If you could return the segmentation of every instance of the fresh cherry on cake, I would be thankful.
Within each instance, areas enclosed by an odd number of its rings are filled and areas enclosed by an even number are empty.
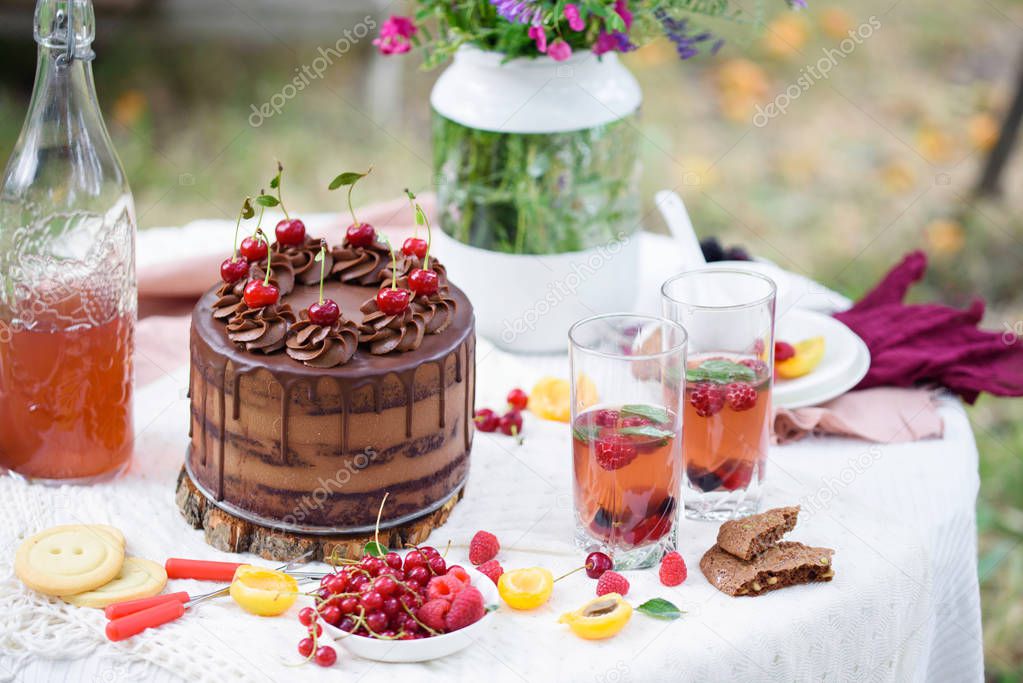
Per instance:
[[[227,283],[233,283],[244,278],[248,275],[250,264],[243,258],[239,258],[231,257],[223,261],[220,267],[220,272],[222,280]]]
[[[435,271],[426,269],[416,268],[411,271],[408,280],[409,287],[415,294],[428,296],[436,293],[439,289],[439,276]]]
[[[275,304],[278,302],[280,294],[278,288],[274,285],[258,280],[252,280],[245,286],[243,294],[243,299],[246,305],[250,308],[258,308]]]
[[[402,253],[408,256],[414,256],[420,259],[424,258],[428,249],[428,243],[427,241],[417,237],[410,237],[405,240],[402,246]]]
[[[308,316],[311,322],[323,326],[330,326],[340,318],[341,312],[340,308],[336,302],[331,299],[325,299],[321,302],[312,304],[308,307]]]
[[[366,248],[371,246],[376,241],[376,232],[372,225],[364,222],[359,224],[354,224],[348,227],[346,233],[346,237],[349,244],[355,247],[361,247]]]
[[[285,218],[278,222],[275,228],[275,234],[278,244],[285,246],[298,246],[304,243],[306,236],[306,229],[303,222],[299,219],[289,219]]]
[[[407,309],[411,300],[411,291],[401,288],[385,288],[378,291],[376,298],[376,303],[379,309],[384,313],[388,315],[398,315]]]
[[[267,258],[268,248],[266,242],[256,236],[249,236],[242,240],[239,251],[242,256],[249,262],[257,262]]]

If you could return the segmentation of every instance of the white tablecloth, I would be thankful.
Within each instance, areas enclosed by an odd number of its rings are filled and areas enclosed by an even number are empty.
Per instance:
[[[654,596],[669,598],[688,612],[677,622],[659,622],[637,614],[623,633],[608,642],[582,642],[557,623],[557,617],[593,596],[593,582],[579,573],[557,584],[551,603],[535,612],[517,613],[502,607],[474,647],[443,660],[419,665],[386,665],[342,655],[336,668],[294,667],[302,629],[292,613],[277,619],[249,617],[229,600],[201,605],[180,620],[117,645],[104,641],[102,614],[52,602],[23,589],[11,573],[13,550],[22,535],[59,522],[113,523],[126,533],[130,553],[160,561],[169,556],[234,559],[209,547],[182,519],[172,499],[187,432],[186,375],[181,370],[137,392],[138,454],[128,474],[115,482],[87,488],[46,489],[0,479],[0,611],[0,674],[26,681],[213,680],[439,680],[539,680],[638,681],[682,680],[981,681],[983,665],[976,559],[975,500],[979,485],[977,451],[964,411],[952,398],[943,402],[944,439],[899,445],[877,445],[841,439],[812,439],[770,451],[768,506],[801,503],[804,509],[792,539],[836,549],[833,583],[796,587],[754,598],[730,598],[711,588],[698,569],[699,556],[713,543],[717,525],[688,521],[681,524],[680,549],[690,568],[689,579],[677,589],[660,586],[655,571],[629,572],[633,604]],[[572,546],[569,440],[565,427],[526,417],[525,444],[516,448],[508,437],[477,433],[466,497],[429,541],[440,548],[452,540],[451,558],[465,560],[467,540],[482,527],[500,536],[504,567],[542,565],[559,574],[581,564],[582,554]],[[552,372],[567,375],[564,357],[520,358],[480,345],[478,356],[478,405],[500,405],[509,386],[530,386],[539,375]],[[656,239],[644,247],[653,263],[664,245]],[[205,585],[177,580],[173,590],[201,591]],[[661,278],[660,268],[650,268],[648,278]]]

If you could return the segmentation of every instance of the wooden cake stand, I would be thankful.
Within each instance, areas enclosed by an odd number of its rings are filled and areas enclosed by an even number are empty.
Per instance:
[[[203,529],[207,543],[220,550],[234,553],[250,552],[269,560],[287,561],[309,552],[308,561],[317,561],[332,557],[358,560],[363,554],[364,545],[375,538],[373,533],[346,535],[324,535],[302,534],[259,525],[239,518],[217,507],[197,488],[183,467],[177,483],[176,502],[187,522],[197,529]],[[380,530],[379,541],[389,548],[398,549],[423,543],[433,530],[446,522],[451,511],[464,494],[464,485],[437,510],[402,525]]]

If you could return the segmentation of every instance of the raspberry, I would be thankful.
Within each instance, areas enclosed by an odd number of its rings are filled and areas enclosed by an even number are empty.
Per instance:
[[[624,576],[614,571],[605,571],[598,580],[596,588],[596,595],[599,596],[614,592],[624,596],[628,593],[629,587],[629,582]]]
[[[649,419],[638,416],[630,416],[621,420],[621,427],[637,427],[651,425],[652,423]]]
[[[464,568],[458,565],[452,565],[447,568],[447,574],[456,578],[465,585],[469,585],[471,582],[471,578]]]
[[[725,392],[725,398],[730,407],[735,411],[743,411],[752,408],[757,402],[757,390],[748,383],[740,382],[735,382],[727,385]]]
[[[451,632],[468,626],[480,620],[486,613],[483,597],[479,590],[473,586],[469,586],[456,595],[445,618],[445,624],[447,631]]]
[[[611,434],[598,439],[595,443],[595,457],[601,468],[610,471],[617,470],[630,464],[637,457],[637,450],[627,437],[617,434]]]
[[[796,352],[794,347],[789,343],[782,341],[776,341],[774,349],[775,353],[775,362],[787,360],[795,356]]]
[[[417,618],[424,624],[433,630],[443,632],[446,627],[445,618],[451,608],[451,604],[448,600],[442,599],[434,599],[425,603],[420,607],[416,611]]]
[[[723,408],[724,402],[724,394],[719,386],[709,383],[698,383],[690,393],[689,400],[694,409],[699,417],[710,417],[718,413]]]
[[[659,577],[662,584],[666,586],[676,586],[681,584],[687,579],[687,568],[682,556],[677,552],[673,551],[666,554],[662,559],[659,571]]]
[[[620,416],[619,411],[608,409],[603,409],[596,412],[594,419],[595,424],[599,426],[612,427],[616,424]]]
[[[471,540],[469,548],[469,556],[470,562],[474,565],[478,565],[493,559],[497,554],[500,548],[499,541],[495,535],[486,531],[478,531]]]
[[[427,596],[428,600],[441,599],[451,601],[456,594],[463,590],[466,586],[457,577],[449,575],[441,575],[431,579],[427,587]]]
[[[497,560],[490,560],[477,567],[477,570],[492,580],[496,585],[500,577],[504,572],[503,568]]]
[[[765,378],[768,374],[768,366],[764,361],[757,359],[743,359],[739,361],[740,364],[749,368],[754,371],[755,375],[759,379]]]

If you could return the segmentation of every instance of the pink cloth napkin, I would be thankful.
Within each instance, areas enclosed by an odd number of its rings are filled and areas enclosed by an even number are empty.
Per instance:
[[[888,387],[881,387],[850,392],[819,406],[791,409],[780,408],[775,412],[773,428],[775,441],[780,444],[792,442],[810,434],[843,436],[881,443],[898,443],[941,437],[943,433],[943,422],[937,411],[936,392],[932,390]]]

